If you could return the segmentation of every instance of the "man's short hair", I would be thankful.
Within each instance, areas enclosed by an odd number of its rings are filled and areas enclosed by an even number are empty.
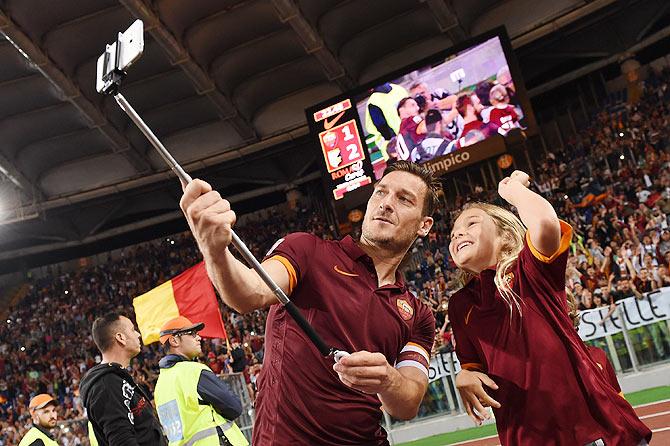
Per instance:
[[[440,111],[436,109],[431,109],[426,112],[426,114],[425,119],[427,128],[430,128],[435,129],[437,123],[441,122],[442,120],[442,115]]]
[[[389,164],[385,170],[382,178],[394,171],[403,171],[414,175],[418,177],[423,181],[427,188],[422,212],[424,216],[432,216],[436,208],[439,201],[439,193],[441,190],[441,183],[433,174],[429,169],[419,164],[403,160],[399,160],[391,164]]]
[[[425,82],[419,81],[414,83],[413,83],[410,88],[410,91],[420,87],[424,85],[426,85],[427,86]]]
[[[399,115],[399,113],[400,109],[404,107],[405,103],[410,100],[414,100],[414,98],[412,97],[406,97],[402,99],[401,99],[398,104],[396,109]]]
[[[483,106],[491,106],[490,99],[490,92],[494,85],[491,81],[486,80],[480,82],[476,85],[474,93],[476,94]]]
[[[467,113],[467,107],[470,106],[474,107],[474,105],[470,96],[470,94],[462,94],[462,95],[458,97],[456,105],[457,110],[459,114],[463,117],[465,117]]]
[[[96,319],[92,326],[92,336],[95,343],[99,350],[103,353],[109,350],[113,346],[114,338],[114,330],[122,315],[114,312],[110,312]]]

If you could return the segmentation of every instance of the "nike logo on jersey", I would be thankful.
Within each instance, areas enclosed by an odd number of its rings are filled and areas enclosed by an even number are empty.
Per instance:
[[[352,277],[358,277],[358,274],[351,273],[340,270],[336,264],[334,267],[334,269],[335,271],[340,274],[345,276]]]
[[[324,129],[327,130],[331,129],[332,127],[336,125],[339,120],[341,119],[344,114],[344,111],[342,111],[330,121],[328,119],[324,119]]]
[[[474,308],[474,306],[471,306],[469,310],[465,317],[465,325],[467,325],[469,321],[470,316]]]

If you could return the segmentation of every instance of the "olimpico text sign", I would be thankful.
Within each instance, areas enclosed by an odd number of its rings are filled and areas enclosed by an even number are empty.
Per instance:
[[[497,140],[493,141],[493,138],[481,142],[473,147],[468,147],[452,152],[440,157],[426,162],[424,166],[437,175],[443,175],[451,171],[479,162],[505,152],[505,146],[503,142]]]

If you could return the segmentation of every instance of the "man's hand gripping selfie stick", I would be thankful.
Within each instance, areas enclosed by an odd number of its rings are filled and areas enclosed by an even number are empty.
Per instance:
[[[119,67],[119,62],[125,59],[121,56],[123,49],[123,34],[120,33],[114,49],[114,44],[107,46],[106,53],[101,56],[103,62],[99,60],[98,75],[98,91],[103,94],[112,95],[121,108],[144,134],[167,164],[178,177],[184,188],[193,180],[172,156],[161,142],[119,91],[120,84],[125,76],[125,69],[141,55],[141,49],[130,63]],[[350,354],[328,346],[305,318],[297,307],[267,273],[262,266],[235,232],[231,228],[232,244],[247,262],[257,273],[316,347],[324,357],[332,356],[336,362]],[[110,69],[107,65],[109,60],[117,60],[116,66]],[[142,39],[142,34],[135,33],[134,40]],[[126,34],[134,27],[142,27],[135,22],[129,29]],[[114,51],[116,56],[110,57],[109,51]],[[102,62],[102,71],[100,66]]]

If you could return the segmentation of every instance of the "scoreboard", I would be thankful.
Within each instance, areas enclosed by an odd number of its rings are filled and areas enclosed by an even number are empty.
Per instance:
[[[313,148],[321,154],[324,183],[333,197],[332,208],[342,221],[346,221],[347,212],[362,205],[369,197],[371,185],[382,177],[387,166],[397,160],[406,160],[421,164],[438,176],[450,175],[459,169],[482,162],[503,153],[536,132],[537,126],[511,44],[504,28],[500,27],[449,48],[315,105],[305,110],[313,141]]]
[[[362,133],[357,122],[357,114],[350,97],[315,111],[310,118],[310,126],[313,133],[317,134],[325,167],[329,177],[330,186],[335,200],[340,200],[348,193],[361,187],[372,184],[373,180],[372,166],[361,138]]]

